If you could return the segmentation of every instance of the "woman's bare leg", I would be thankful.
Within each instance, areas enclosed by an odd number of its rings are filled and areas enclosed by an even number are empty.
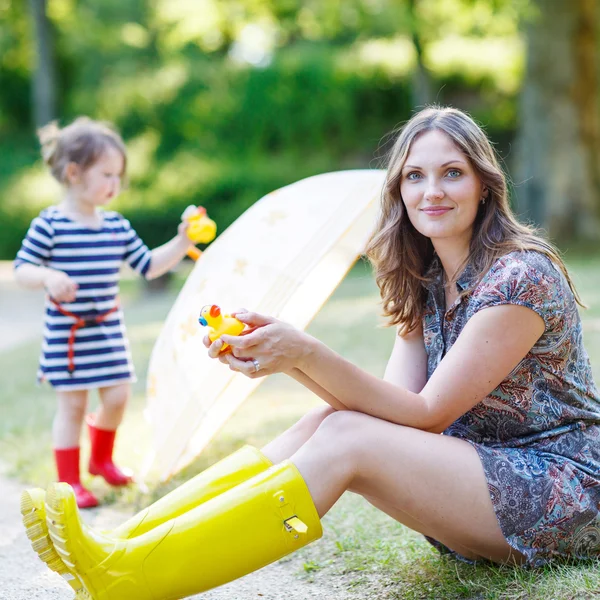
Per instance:
[[[408,515],[414,529],[421,522],[427,534],[459,552],[459,548],[468,549],[474,555],[500,562],[521,562],[524,558],[508,545],[499,527],[491,502],[481,462],[474,448],[465,441],[394,424],[366,415],[350,411],[339,411],[326,417],[313,436],[292,456],[292,460],[304,476],[320,515],[324,515],[338,499],[345,490],[351,489],[398,511],[397,516]]]
[[[292,426],[264,447],[261,451],[275,464],[290,458],[317,430],[325,418],[336,412],[336,410],[328,406],[321,406],[311,410]]]
[[[376,498],[363,495],[366,500],[381,511],[387,514],[392,518],[418,533],[430,537],[434,537],[426,525],[418,521],[412,517],[396,508],[381,501]],[[478,560],[484,558],[465,547],[458,545],[453,541],[438,539],[437,540],[452,550],[457,552],[465,558],[472,560]]]

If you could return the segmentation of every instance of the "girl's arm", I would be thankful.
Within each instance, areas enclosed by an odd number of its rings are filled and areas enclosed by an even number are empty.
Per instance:
[[[31,264],[20,264],[14,271],[14,277],[18,284],[24,287],[32,289],[37,289],[45,287],[47,279],[53,274],[57,272],[45,266],[39,266]]]
[[[176,266],[183,258],[186,254],[188,249],[193,245],[185,233],[185,229],[180,226],[180,231],[172,240],[152,250],[150,265],[145,275],[146,279],[154,279],[165,273]]]
[[[45,287],[50,295],[59,302],[75,300],[75,295],[78,285],[64,272],[47,267],[46,263],[50,259],[54,245],[54,237],[55,233],[50,221],[41,215],[33,220],[18,252],[14,265],[14,277],[18,284],[31,289],[37,289]]]
[[[14,271],[15,280],[21,285],[30,289],[34,289],[45,288],[50,296],[59,302],[72,302],[75,300],[78,287],[77,283],[69,277],[66,273],[43,266],[39,266],[27,263],[21,263]]]
[[[298,368],[310,379],[348,408],[396,423],[434,432],[442,432],[459,417],[483,399],[503,381],[525,356],[544,332],[544,321],[536,312],[523,306],[506,304],[487,308],[475,314],[468,322],[457,340],[422,389],[418,389],[423,381],[423,353],[407,351],[406,345],[417,344],[415,338],[399,342],[392,355],[395,362],[404,361],[400,367],[409,369],[401,377],[402,383],[383,380],[365,372],[342,357],[314,338],[279,321],[251,313],[244,317],[237,315],[244,323],[252,322],[259,327],[246,337],[222,336],[221,340],[233,346],[233,353],[225,356],[231,367],[253,377],[279,372],[289,373],[292,368]],[[249,358],[258,359],[262,369],[256,374]],[[412,359],[415,369],[420,375],[410,375]],[[220,339],[213,344],[218,352]]]

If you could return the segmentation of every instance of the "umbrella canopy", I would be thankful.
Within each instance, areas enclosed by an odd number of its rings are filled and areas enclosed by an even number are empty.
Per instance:
[[[245,308],[282,319],[299,328],[305,328],[338,285],[363,251],[374,227],[385,172],[381,170],[355,170],[329,173],[308,178],[270,193],[254,204],[211,244],[194,267],[170,312],[153,350],[150,362],[147,385],[147,414],[152,428],[152,448],[145,461],[141,478],[167,479],[194,459],[239,406],[265,378],[251,379],[231,371],[218,361],[209,359],[202,343],[206,330],[198,324],[198,315],[203,304],[218,304],[224,312]]]

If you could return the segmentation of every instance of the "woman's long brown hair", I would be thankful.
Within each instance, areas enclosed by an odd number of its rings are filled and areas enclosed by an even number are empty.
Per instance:
[[[383,305],[384,316],[388,317],[388,325],[397,325],[401,336],[417,328],[421,321],[426,297],[426,274],[435,254],[431,240],[418,232],[408,218],[401,194],[402,171],[412,143],[419,135],[432,130],[439,130],[446,134],[467,158],[489,193],[484,204],[480,204],[475,222],[468,260],[474,270],[473,288],[490,269],[495,260],[509,252],[531,250],[544,254],[562,271],[578,303],[582,305],[572,281],[556,248],[533,228],[518,222],[510,207],[506,177],[499,163],[494,150],[484,131],[467,114],[454,108],[431,106],[414,115],[401,130],[389,154],[387,175],[382,194],[381,210],[376,230],[369,243],[366,253],[373,266]]]

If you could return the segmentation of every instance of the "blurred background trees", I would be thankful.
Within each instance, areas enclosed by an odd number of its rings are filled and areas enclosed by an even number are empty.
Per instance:
[[[569,239],[579,236],[597,239],[600,211],[600,151],[599,86],[598,75],[600,66],[598,28],[600,17],[600,6],[597,0],[576,0],[569,2],[550,0],[537,0],[534,14],[527,24],[527,63],[521,99],[518,160],[514,168],[516,179],[523,182],[517,196],[518,206],[527,217],[545,226],[553,235]]]
[[[0,0],[0,258],[12,258],[32,216],[56,198],[57,189],[40,163],[34,128],[54,115],[64,124],[81,113],[114,122],[124,135],[130,151],[130,187],[113,206],[127,215],[150,246],[163,242],[172,232],[186,204],[204,204],[222,229],[262,195],[278,187],[316,173],[338,169],[376,166],[386,144],[385,134],[407,119],[415,108],[432,101],[465,109],[486,127],[513,177],[515,203],[524,216],[543,225],[558,239],[597,235],[599,197],[598,44],[597,0],[184,0]]]
[[[33,121],[38,127],[46,124],[56,117],[57,112],[56,99],[57,84],[55,71],[54,44],[52,24],[47,15],[47,0],[29,0],[30,19],[33,24],[33,40],[35,51],[35,59],[31,76],[31,89],[32,93],[31,106],[33,113]]]

